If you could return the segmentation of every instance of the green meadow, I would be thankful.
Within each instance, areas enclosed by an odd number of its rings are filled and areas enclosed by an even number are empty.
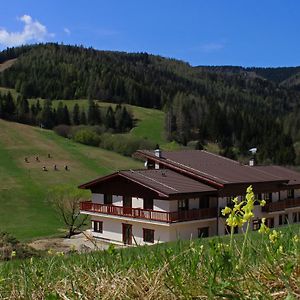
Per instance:
[[[63,227],[53,210],[46,201],[47,193],[50,187],[59,184],[70,184],[75,186],[95,178],[120,169],[141,167],[142,163],[115,153],[98,148],[82,145],[56,135],[51,131],[16,123],[0,120],[0,230],[9,232],[21,240],[28,240],[34,238],[61,234]],[[58,171],[53,170],[54,163],[58,166]],[[70,171],[63,170],[65,165],[69,167]],[[47,172],[41,170],[43,166],[47,168]],[[35,161],[37,155],[40,162]],[[25,163],[25,156],[29,162]],[[52,158],[47,158],[49,153]]]

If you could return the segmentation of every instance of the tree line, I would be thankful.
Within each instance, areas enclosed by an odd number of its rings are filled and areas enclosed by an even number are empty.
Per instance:
[[[110,102],[131,104],[146,107],[163,109],[166,113],[166,134],[170,140],[176,140],[184,145],[196,139],[201,144],[207,141],[217,142],[226,156],[245,155],[250,147],[258,147],[260,151],[260,160],[290,165],[295,159],[295,151],[293,145],[298,135],[292,126],[300,117],[292,123],[286,121],[295,109],[299,107],[300,93],[297,89],[288,88],[277,83],[298,70],[295,69],[247,69],[231,67],[193,67],[184,62],[143,53],[131,53],[107,51],[99,51],[89,48],[61,45],[51,43],[7,49],[0,54],[1,61],[18,57],[13,66],[0,73],[0,85],[15,89],[26,98],[77,99],[87,98],[92,99],[103,99]],[[114,123],[110,112],[106,118],[101,115],[101,122]],[[97,119],[90,114],[90,123],[95,123]],[[254,76],[251,72],[267,77]]]
[[[89,100],[87,111],[77,103],[73,107],[72,111],[70,112],[67,105],[60,101],[55,109],[52,104],[52,100],[46,100],[41,104],[40,99],[30,104],[27,98],[20,95],[15,100],[10,92],[4,94],[0,94],[0,118],[31,125],[40,126],[47,129],[51,129],[60,124],[77,126],[78,125],[103,125],[106,129],[116,133],[129,131],[134,125],[134,121],[133,117],[126,107],[119,104],[113,109],[110,105],[106,108],[100,108],[98,104],[93,100]]]

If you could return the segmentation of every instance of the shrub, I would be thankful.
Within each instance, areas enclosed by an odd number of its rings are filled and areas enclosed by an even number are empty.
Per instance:
[[[136,151],[139,149],[154,149],[156,144],[146,139],[134,137],[129,135],[118,135],[104,134],[101,136],[101,140],[100,147],[109,150],[119,153],[126,156],[130,156]]]
[[[53,128],[53,129],[55,133],[61,136],[66,138],[70,138],[71,137],[72,127],[67,125],[59,125]]]
[[[3,260],[9,260],[17,258],[20,259],[36,256],[40,256],[40,253],[32,248],[19,242],[17,239],[10,234],[6,232],[0,232],[0,261]]]
[[[74,141],[87,145],[96,146],[98,146],[100,142],[100,136],[90,128],[83,128],[85,129],[81,129],[76,132],[73,137]]]

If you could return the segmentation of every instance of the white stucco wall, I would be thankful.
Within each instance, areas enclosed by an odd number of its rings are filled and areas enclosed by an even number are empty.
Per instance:
[[[186,223],[188,222],[181,222],[174,224],[173,223],[170,227],[170,236],[172,241],[175,241],[179,239],[186,240],[198,238],[198,228],[210,227],[209,228],[209,236],[213,236],[217,234],[217,232],[216,221],[214,220],[210,221],[204,220],[202,221],[192,222]]]
[[[155,224],[143,223],[133,221],[127,221],[119,219],[113,219],[94,216],[93,215],[92,220],[103,221],[103,234],[94,232],[92,227],[92,232],[93,236],[121,243],[123,242],[122,229],[122,223],[132,224],[132,231],[133,237],[132,242],[133,246],[136,242],[139,245],[148,244],[143,241],[143,228],[150,229],[154,230],[154,243],[162,242],[166,242],[170,241],[170,232],[168,226],[163,226]]]

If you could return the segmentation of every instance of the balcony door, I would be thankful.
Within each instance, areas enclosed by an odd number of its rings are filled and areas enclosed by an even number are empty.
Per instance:
[[[143,200],[143,209],[146,209],[153,210],[153,198],[149,197],[145,197]]]
[[[129,224],[122,223],[122,231],[123,239],[123,243],[128,245],[132,245],[132,226],[133,225]]]
[[[123,196],[123,206],[124,214],[129,215],[133,214],[132,213],[132,197],[127,196]]]

